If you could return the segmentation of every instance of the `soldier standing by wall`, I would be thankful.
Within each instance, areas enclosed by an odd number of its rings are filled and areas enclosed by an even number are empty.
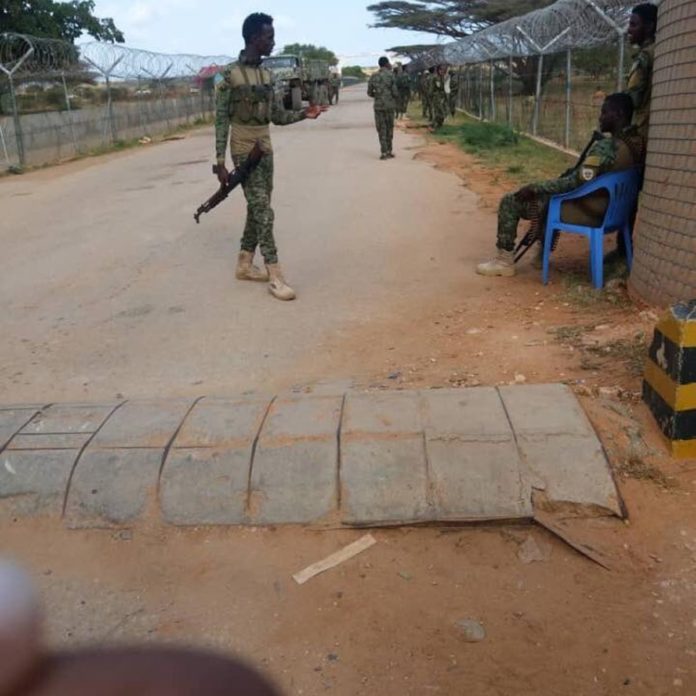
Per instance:
[[[393,137],[395,114],[397,108],[398,94],[395,78],[391,69],[390,63],[387,57],[380,57],[379,62],[379,71],[370,77],[368,84],[368,96],[374,99],[375,123],[379,138],[381,149],[381,161],[394,157],[393,150]]]
[[[232,159],[236,166],[242,166],[257,141],[261,144],[265,154],[244,185],[244,191],[247,202],[247,217],[235,276],[240,280],[269,281],[268,287],[271,294],[279,300],[293,300],[296,294],[285,281],[280,267],[273,232],[274,212],[270,205],[273,186],[273,152],[271,142],[269,124],[288,125],[308,118],[316,119],[323,109],[317,107],[310,107],[300,112],[285,111],[274,95],[271,72],[261,67],[262,58],[271,54],[275,44],[273,18],[264,13],[254,13],[245,20],[242,30],[245,46],[237,61],[226,68],[216,90],[216,154],[219,182],[225,183],[229,175],[225,163],[228,138],[230,142]],[[261,250],[266,266],[265,273],[252,264],[257,246]]]
[[[633,121],[640,133],[647,141],[649,125],[650,107],[652,92],[652,78],[654,58],[655,39],[657,27],[657,6],[650,3],[645,3],[635,7],[632,12],[628,30],[628,36],[631,44],[638,48],[631,70],[628,82],[627,92],[633,101],[635,111]]]

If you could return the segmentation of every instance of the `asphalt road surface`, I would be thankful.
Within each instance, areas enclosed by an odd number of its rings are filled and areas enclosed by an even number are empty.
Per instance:
[[[483,218],[474,199],[457,178],[413,158],[421,138],[396,132],[395,160],[381,162],[370,102],[362,87],[344,91],[341,103],[318,121],[274,129],[276,237],[287,279],[298,292],[298,301],[284,304],[272,298],[263,284],[236,282],[233,273],[246,210],[241,190],[196,226],[191,214],[217,188],[210,170],[214,150],[212,129],[198,130],[179,140],[0,180],[0,246],[2,253],[0,335],[0,391],[3,403],[69,401],[235,393],[243,391],[284,389],[316,375],[308,368],[326,350],[361,324],[401,312],[451,291],[472,268],[465,266],[466,229],[481,230]],[[361,359],[352,348],[343,374],[319,375],[329,380],[349,379],[351,366]]]

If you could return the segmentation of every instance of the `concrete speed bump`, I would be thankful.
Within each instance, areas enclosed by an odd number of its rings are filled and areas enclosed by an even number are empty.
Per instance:
[[[671,454],[678,458],[696,458],[696,301],[674,305],[657,325],[646,363],[643,388],[643,396],[665,437]]]
[[[564,385],[526,385],[514,387],[378,392],[349,391],[335,395],[319,394],[137,402],[103,406],[61,405],[43,409],[0,409],[0,515],[39,514],[62,518],[69,527],[122,527],[157,518],[176,526],[301,524],[363,527],[417,523],[532,519],[535,505],[567,505],[577,514],[622,514],[619,495],[600,442],[572,392]]]

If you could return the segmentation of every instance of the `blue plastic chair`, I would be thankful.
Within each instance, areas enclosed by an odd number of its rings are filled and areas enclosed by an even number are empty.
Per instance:
[[[554,235],[557,231],[583,235],[588,237],[590,245],[590,265],[593,284],[596,289],[602,289],[604,279],[603,256],[603,243],[605,235],[617,231],[625,237],[627,263],[630,270],[632,264],[631,223],[639,192],[641,173],[638,167],[626,170],[604,174],[568,193],[553,196],[549,202],[543,253],[543,283],[547,285],[549,278],[549,265]],[[602,225],[596,228],[566,223],[561,220],[562,203],[582,198],[603,188],[609,193],[609,201]]]

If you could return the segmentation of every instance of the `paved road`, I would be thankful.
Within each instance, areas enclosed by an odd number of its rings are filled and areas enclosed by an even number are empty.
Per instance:
[[[184,140],[0,181],[0,203],[3,213],[0,240],[4,260],[0,283],[3,311],[0,317],[0,388],[5,402],[99,400],[243,392],[248,389],[283,389],[304,379],[300,367],[322,352],[322,342],[363,321],[394,312],[441,293],[461,275],[462,215],[476,228],[476,200],[457,179],[412,158],[420,138],[397,133],[396,160],[380,163],[369,101],[361,88],[346,91],[340,105],[319,121],[275,130],[277,237],[286,274],[299,293],[299,301],[287,305],[271,299],[263,285],[238,283],[232,276],[245,212],[241,195],[195,226],[191,212],[216,186],[210,171],[212,134],[210,128],[192,134]]]

